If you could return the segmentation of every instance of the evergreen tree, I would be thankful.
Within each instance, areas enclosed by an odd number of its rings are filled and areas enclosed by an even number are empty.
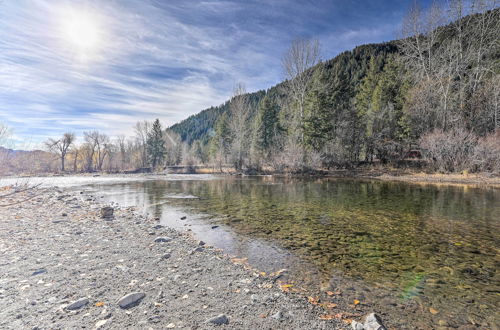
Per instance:
[[[304,124],[304,143],[306,147],[310,147],[314,150],[317,151],[321,150],[327,140],[331,138],[333,129],[332,114],[332,104],[331,96],[328,92],[329,85],[325,75],[325,71],[320,67],[315,72],[313,79],[312,86],[307,96],[305,105],[306,113]]]
[[[148,132],[147,144],[147,148],[149,159],[149,164],[154,168],[162,164],[165,156],[166,150],[163,138],[163,134],[161,125],[159,119],[156,119],[153,124],[152,128],[150,132]]]
[[[261,157],[268,158],[271,147],[276,143],[277,137],[281,131],[278,118],[279,108],[274,99],[267,93],[260,103],[255,124],[254,136],[253,139],[253,148]]]

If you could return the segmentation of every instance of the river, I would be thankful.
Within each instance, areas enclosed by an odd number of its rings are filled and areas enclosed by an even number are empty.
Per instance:
[[[248,259],[250,265],[263,272],[269,273],[287,269],[280,281],[313,297],[329,292],[337,302],[339,311],[363,312],[376,311],[393,327],[435,328],[439,327],[473,325],[486,328],[499,327],[498,317],[500,290],[499,264],[500,189],[468,186],[426,185],[353,179],[311,178],[186,176],[172,175],[163,177],[103,178],[63,178],[53,182],[91,192],[110,202],[116,202],[123,206],[138,206],[141,211],[160,219],[161,223],[183,230],[189,230],[201,240],[225,250],[230,255]]]

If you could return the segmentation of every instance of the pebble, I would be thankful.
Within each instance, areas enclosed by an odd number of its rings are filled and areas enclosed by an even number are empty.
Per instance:
[[[33,276],[41,274],[45,273],[48,271],[45,269],[40,269],[35,271],[32,273],[32,277]]]
[[[159,243],[164,242],[168,242],[172,241],[172,238],[168,237],[157,237],[154,241],[154,242]]]
[[[205,321],[207,322],[204,323],[209,323],[217,325],[228,324],[229,322],[229,320],[225,314],[220,314],[220,315],[213,317]]]
[[[129,308],[134,306],[140,303],[141,300],[145,297],[145,293],[141,292],[134,292],[124,296],[117,301],[118,305],[122,308]]]
[[[278,312],[272,315],[271,314],[271,318],[279,320],[283,318],[283,313],[280,311],[278,311]]]
[[[102,327],[106,324],[108,320],[102,320],[98,321],[95,325],[94,329],[98,329]]]
[[[81,308],[88,304],[89,302],[88,298],[82,298],[73,302],[64,308],[67,310],[76,310]]]
[[[172,256],[171,255],[170,253],[165,253],[167,254],[162,255],[161,259],[166,260],[164,259],[168,259]]]
[[[204,248],[202,247],[198,247],[194,249],[189,253],[192,254],[193,254],[197,252],[203,252],[204,250]]]

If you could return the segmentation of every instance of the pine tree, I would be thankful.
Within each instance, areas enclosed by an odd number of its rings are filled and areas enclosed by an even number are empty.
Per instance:
[[[253,148],[261,157],[268,158],[271,147],[276,143],[277,137],[281,131],[278,118],[279,108],[274,99],[267,94],[260,103],[257,115],[253,140]]]
[[[152,167],[155,168],[160,165],[161,165],[165,157],[166,150],[163,138],[163,134],[161,125],[159,119],[156,119],[153,124],[152,128],[150,132],[148,132],[147,145],[147,149],[149,158],[149,162]]]
[[[329,85],[325,76],[325,71],[320,68],[315,71],[311,88],[306,98],[306,105],[305,103],[306,114],[304,122],[304,143],[306,147],[310,147],[317,151],[321,150],[327,140],[331,138],[331,134],[333,129],[331,96],[328,92]]]

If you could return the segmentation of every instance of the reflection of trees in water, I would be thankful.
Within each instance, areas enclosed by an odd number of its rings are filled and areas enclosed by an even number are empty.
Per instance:
[[[445,279],[444,283],[425,290],[453,296],[462,294],[455,287],[466,285],[477,295],[492,280],[490,271],[494,261],[490,254],[494,253],[496,233],[493,212],[499,193],[495,191],[487,191],[457,187],[422,186],[399,183],[322,179],[229,179],[202,181],[163,182],[162,193],[174,191],[198,196],[202,199],[194,201],[185,200],[177,202],[192,207],[198,211],[218,215],[238,233],[276,242],[316,265],[322,274],[328,274],[336,268],[351,276],[362,278],[369,282],[379,282],[404,290],[415,278],[430,279]]]
[[[195,211],[215,215],[239,234],[276,243],[316,266],[320,277],[328,278],[336,269],[353,278],[360,278],[366,283],[380,283],[406,296],[418,296],[434,302],[453,301],[456,311],[471,309],[464,301],[464,287],[468,296],[488,306],[494,306],[494,297],[485,290],[493,284],[495,271],[494,256],[498,247],[498,221],[494,216],[499,213],[500,192],[496,190],[468,189],[461,187],[429,185],[425,186],[391,182],[327,179],[310,179],[263,177],[259,178],[227,178],[205,181],[149,181],[124,184],[119,189],[129,189],[133,185],[135,205],[153,205],[150,209],[156,216],[160,216],[163,203],[190,207]],[[165,197],[177,194],[197,195],[201,199],[169,199]]]

